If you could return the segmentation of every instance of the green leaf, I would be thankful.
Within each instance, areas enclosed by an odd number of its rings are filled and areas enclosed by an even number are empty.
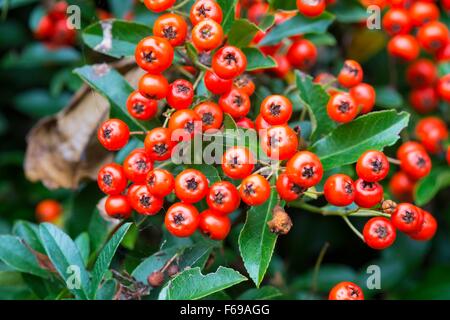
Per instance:
[[[118,71],[105,64],[100,65],[88,65],[75,69],[74,72],[78,75],[90,86],[109,100],[112,106],[115,116],[121,119],[127,123],[131,130],[136,130],[147,131],[159,125],[159,122],[156,118],[149,121],[139,121],[130,116],[126,108],[126,102],[129,95],[134,91],[130,84],[126,81]]]
[[[201,274],[201,269],[198,267],[186,270],[177,275],[177,276],[166,284],[161,291],[158,298],[160,300],[197,300],[230,287],[248,279],[235,270],[220,266],[216,272],[205,275]]]
[[[223,15],[223,19],[221,24],[224,32],[225,34],[229,32],[233,23],[235,19],[235,9],[237,5],[237,0],[217,0],[218,3],[222,9]]]
[[[337,127],[336,123],[328,116],[326,109],[326,104],[328,103],[329,97],[328,93],[323,88],[320,84],[314,83],[312,77],[296,70],[296,85],[299,91],[300,98],[308,109],[310,116],[312,129],[311,138],[310,136],[311,142],[314,142],[326,135]]]
[[[92,253],[97,253],[101,248],[107,240],[110,231],[113,227],[112,223],[105,220],[101,215],[97,208],[92,213],[90,222],[88,228],[88,232],[91,243],[91,249]]]
[[[116,231],[109,241],[102,250],[99,255],[92,271],[91,297],[94,299],[99,285],[108,269],[117,249],[122,241],[131,225],[131,223],[125,223]]]
[[[82,37],[85,44],[95,51],[112,57],[119,58],[131,56],[134,56],[136,46],[139,41],[148,36],[151,35],[152,30],[149,26],[142,24],[133,22],[117,20],[98,21],[84,29],[82,33]]]
[[[247,61],[247,66],[246,71],[251,71],[261,69],[273,68],[277,66],[276,62],[273,58],[269,56],[265,56],[259,49],[252,47],[248,47],[246,48],[242,48],[243,53],[246,55]]]
[[[17,236],[23,240],[32,248],[37,251],[41,253],[45,253],[45,250],[41,242],[39,235],[39,231],[38,226],[34,224],[27,221],[19,220],[14,224],[13,230],[13,234]]]
[[[265,286],[258,289],[256,288],[250,289],[241,294],[237,299],[238,300],[269,300],[282,296],[282,294],[277,288],[270,286]]]
[[[275,15],[273,14],[266,14],[259,23],[258,26],[258,28],[264,31],[266,31],[274,25],[275,21]]]
[[[336,45],[337,40],[336,39],[333,35],[327,32],[325,33],[314,33],[306,34],[304,38],[312,42],[313,43],[317,46],[332,46]]]
[[[249,45],[258,31],[261,30],[255,24],[246,19],[241,19],[234,21],[228,36],[228,44],[241,48]]]
[[[6,235],[2,235],[0,238],[0,258],[4,263],[21,272],[29,273],[37,276],[44,277],[48,277],[48,273],[40,267],[38,262],[34,255],[30,251],[21,240],[20,238],[14,236]]]
[[[277,9],[292,10],[297,9],[296,2],[296,0],[269,0],[269,2],[272,8]]]
[[[376,106],[378,106],[384,108],[400,108],[403,104],[403,99],[400,93],[394,88],[387,86],[383,86],[385,87],[375,87],[376,95]]]
[[[299,14],[290,19],[285,22],[274,27],[262,40],[259,45],[263,46],[276,44],[285,39],[291,36],[302,34],[313,33],[324,33],[333,21],[335,16],[327,12],[325,12],[317,17],[313,18],[309,18]]]
[[[68,285],[68,289],[79,299],[88,299],[89,291],[90,284],[89,275],[84,265],[83,259],[76,245],[68,235],[52,224],[48,223],[44,223],[40,225],[40,235],[47,254],[55,268]]]
[[[75,239],[75,243],[78,248],[81,255],[86,266],[88,261],[90,252],[90,242],[89,235],[87,232],[83,232]]]
[[[438,65],[438,71],[439,77],[442,77],[446,75],[450,74],[450,62],[443,62]]]
[[[377,150],[381,151],[384,147],[393,145],[399,138],[399,132],[408,125],[409,118],[409,114],[405,112],[398,113],[392,109],[388,111],[373,112],[366,115],[362,116],[351,122],[340,126],[334,130],[327,136],[316,142],[309,150],[313,152],[321,159],[324,169],[327,170],[347,164],[355,163],[362,153],[368,150]]]
[[[271,220],[273,209],[277,203],[277,192],[273,188],[269,199],[263,204],[259,206],[253,207],[248,211],[246,221],[239,235],[239,249],[246,269],[250,277],[258,288],[263,279],[272,257],[277,238],[276,234],[270,232],[267,222]]]
[[[106,280],[100,287],[97,292],[95,299],[98,300],[113,300],[117,290],[117,284],[115,280]]]
[[[335,14],[337,21],[345,23],[353,23],[363,21],[367,19],[368,15],[367,10],[363,7],[359,1],[355,0],[340,0],[334,5],[330,7],[330,12]]]
[[[64,93],[56,97],[51,96],[48,91],[40,89],[35,89],[33,90],[28,90],[19,94],[14,97],[14,104],[16,109],[28,115],[33,117],[38,118],[51,115],[59,111],[69,102],[71,98],[71,94]]]
[[[430,202],[439,191],[449,186],[450,186],[450,169],[447,167],[434,167],[429,175],[420,180],[416,185],[414,194],[416,205],[422,206]]]
[[[36,2],[38,2],[38,0],[0,0],[0,8],[3,8],[6,4],[7,2],[8,8],[13,9],[22,6],[30,4]]]

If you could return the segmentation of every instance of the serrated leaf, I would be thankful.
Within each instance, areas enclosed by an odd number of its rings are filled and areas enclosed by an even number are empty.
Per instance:
[[[247,280],[248,279],[236,271],[232,269],[220,266],[216,272],[205,275],[201,274],[201,269],[198,267],[186,270],[182,272],[164,286],[159,295],[158,300],[197,300],[230,287]]]
[[[217,0],[217,1],[221,8],[223,13],[223,19],[221,24],[224,32],[225,34],[228,33],[235,19],[235,9],[237,5],[237,0]]]
[[[158,126],[159,122],[156,118],[149,121],[139,121],[130,116],[126,108],[126,102],[129,95],[134,91],[130,84],[125,80],[119,72],[104,63],[100,65],[88,65],[75,69],[74,73],[78,75],[91,87],[109,100],[113,109],[115,117],[119,118],[128,124],[131,130],[137,130],[146,131]],[[138,135],[141,139],[144,136]]]
[[[259,45],[263,46],[276,44],[285,39],[291,36],[310,33],[324,33],[333,21],[335,16],[327,12],[325,12],[318,17],[312,18],[308,18],[303,15],[299,14],[288,20],[274,27],[262,40]]]
[[[362,116],[351,122],[340,126],[335,129],[328,135],[315,143],[309,150],[313,152],[321,159],[324,169],[327,170],[344,165],[356,162],[362,153],[368,150],[377,150],[381,151],[384,147],[393,145],[399,138],[399,132],[408,125],[409,118],[409,114],[405,112],[398,113],[394,110],[375,112]]]
[[[102,250],[99,255],[95,263],[92,273],[91,298],[95,298],[97,290],[104,276],[108,269],[117,249],[122,241],[131,225],[131,223],[125,223],[116,231],[109,241]]]
[[[416,185],[414,195],[416,205],[422,206],[426,204],[433,199],[436,194],[441,190],[449,186],[450,186],[450,169],[447,167],[437,167],[433,168],[429,175],[420,180]]]
[[[248,47],[246,48],[242,48],[243,53],[246,55],[247,61],[247,66],[246,71],[252,71],[256,70],[263,69],[273,68],[277,66],[277,64],[273,58],[269,56],[265,56],[259,49],[252,47]]]
[[[259,27],[253,23],[246,19],[240,19],[235,21],[234,21],[228,35],[228,44],[241,48],[249,45],[258,31],[260,31]]]
[[[331,120],[327,113],[326,108],[329,98],[328,94],[320,84],[314,83],[312,77],[296,70],[296,85],[299,91],[300,98],[308,109],[310,116],[312,129],[310,138],[312,143],[314,142],[331,132],[337,126],[335,122]]]
[[[48,277],[48,272],[41,268],[36,258],[25,245],[20,238],[14,236],[6,235],[2,235],[0,238],[0,260],[12,268],[21,272],[28,273],[44,278]]]
[[[96,22],[83,30],[82,37],[85,44],[95,51],[112,57],[119,58],[131,56],[134,56],[135,49],[138,42],[144,38],[150,35],[152,31],[150,27],[146,25],[134,22],[118,20],[108,20]]]
[[[66,282],[70,291],[79,299],[87,299],[89,295],[89,290],[90,284],[89,275],[86,269],[81,255],[76,245],[68,235],[52,224],[48,223],[43,223],[39,228],[42,241],[47,254],[50,260],[60,275]]]
[[[270,232],[267,222],[271,220],[272,218],[273,209],[277,203],[277,193],[275,189],[272,189],[269,199],[264,204],[255,207],[251,207],[247,213],[247,217],[244,226],[241,231],[239,237],[239,249],[246,269],[250,277],[258,288],[262,281],[271,260],[277,239],[277,235]]]

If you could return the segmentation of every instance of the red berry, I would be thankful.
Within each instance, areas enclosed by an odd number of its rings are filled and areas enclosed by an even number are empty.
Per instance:
[[[419,150],[424,151],[425,153],[425,149],[422,144],[412,141],[407,141],[401,145],[397,151],[397,158],[400,159],[404,158],[408,152],[409,153],[410,151]]]
[[[238,48],[231,46],[224,46],[215,53],[212,60],[212,67],[217,76],[223,79],[231,79],[237,77],[245,71],[247,64],[247,60],[245,54]]]
[[[286,201],[294,201],[298,199],[306,189],[298,185],[292,181],[290,180],[288,175],[284,173],[283,173],[278,176],[278,178],[276,182],[276,188],[278,193],[281,198],[282,199]]]
[[[175,112],[171,115],[169,120],[168,127],[172,134],[172,138],[176,141],[186,141],[191,139],[195,134],[201,133],[202,129],[202,123],[200,118],[198,114],[194,110],[188,109],[183,109]]]
[[[219,47],[223,41],[224,36],[222,28],[220,24],[211,19],[206,19],[201,21],[195,25],[192,31],[192,40],[196,48],[200,51],[209,51],[215,49]]]
[[[389,172],[389,163],[387,157],[382,152],[378,151],[369,150],[362,154],[358,160],[356,167],[356,171],[359,177],[364,180],[370,182],[376,182],[382,180],[386,177]]]
[[[141,94],[150,99],[154,99],[159,100],[164,98],[168,95],[169,89],[169,85],[166,78],[162,75],[156,74],[146,74],[141,77],[138,85],[139,91]]]
[[[213,240],[224,240],[230,232],[231,226],[231,221],[229,217],[221,214],[210,209],[203,211],[199,216],[199,228],[201,232],[209,236]]]
[[[252,174],[242,180],[241,188],[239,190],[241,198],[247,205],[254,206],[258,206],[264,203],[269,197],[271,192],[271,188],[269,182],[262,176],[258,174]]]
[[[335,93],[329,100],[327,106],[327,112],[330,118],[336,122],[345,123],[352,121],[356,116],[358,112],[358,108],[357,107],[354,99],[347,93]]]
[[[439,79],[437,87],[437,90],[440,97],[448,103],[450,103],[450,74],[447,74]]]
[[[197,209],[193,205],[182,203],[174,203],[168,210],[165,217],[165,225],[168,231],[175,236],[180,237],[188,237],[195,233],[199,223],[199,214]]]
[[[292,104],[289,99],[284,96],[278,95],[272,95],[265,98],[262,102],[260,108],[260,113],[266,122],[272,125],[281,125],[286,123],[290,120],[293,111]]]
[[[407,10],[399,8],[393,8],[388,10],[384,16],[382,22],[383,27],[386,32],[391,36],[399,34],[408,34],[412,27],[412,23]]]
[[[197,113],[202,122],[202,130],[205,131],[213,129],[218,129],[222,126],[223,118],[223,112],[221,108],[215,103],[210,101],[205,101],[196,106],[193,110]]]
[[[197,0],[191,8],[190,13],[190,20],[194,26],[203,20],[207,19],[211,19],[220,24],[222,21],[223,15],[222,10],[220,6],[216,1],[212,0]]]
[[[415,60],[418,56],[420,52],[419,44],[416,39],[412,36],[408,34],[409,35],[397,35],[393,37],[393,38],[389,40],[387,48],[390,55],[405,61],[410,61]]]
[[[279,125],[271,127],[264,132],[260,132],[261,138],[261,145],[263,150],[271,159],[280,160],[286,160],[290,158],[297,152],[298,148],[298,134],[292,129],[286,125]]]
[[[350,88],[362,82],[363,78],[363,71],[361,66],[357,61],[351,60],[346,60],[338,76],[338,80],[341,85],[347,88]]]
[[[350,89],[350,95],[354,100],[358,109],[360,114],[365,114],[371,111],[375,104],[376,97],[376,93],[374,89],[371,85],[364,83],[360,83]]]
[[[146,185],[140,185],[129,191],[128,196],[131,205],[139,214],[146,215],[154,215],[158,213],[162,209],[163,205],[163,200],[151,194]]]
[[[130,132],[128,127],[126,123],[121,120],[117,119],[109,119],[102,124],[98,130],[97,135],[98,139],[103,146],[108,150],[112,151],[116,151],[122,149],[128,142],[130,136]]]
[[[215,183],[211,185],[208,193],[206,199],[208,206],[212,209],[222,214],[227,214],[231,213],[236,210],[239,206],[240,202],[240,198],[239,193],[236,187],[232,183],[225,181],[221,181]]]
[[[250,110],[251,104],[249,96],[241,90],[235,87],[234,87],[229,91],[220,97],[219,102],[220,106],[224,112],[229,114],[235,119],[246,116]]]
[[[410,86],[414,88],[422,88],[432,86],[435,82],[437,78],[437,69],[435,65],[431,60],[425,59],[418,59],[410,65],[407,70],[407,80]]]
[[[299,12],[306,16],[310,17],[314,17],[319,15],[322,14],[326,7],[326,3],[325,0],[319,0],[315,1],[307,0],[297,0],[296,2]]]
[[[434,237],[435,234],[437,229],[437,222],[436,220],[429,212],[422,210],[423,216],[423,221],[418,231],[413,233],[410,233],[409,236],[413,239],[421,241],[427,241]]]
[[[174,47],[182,45],[186,39],[188,26],[186,22],[182,16],[175,14],[171,13],[167,13],[160,16],[155,20],[153,27],[153,31],[154,35],[159,37],[164,38]]]
[[[158,110],[158,104],[156,100],[149,99],[145,97],[138,91],[133,91],[135,92],[131,93],[127,100],[127,109],[130,115],[135,118],[139,120],[149,120],[155,116]]]
[[[215,73],[208,70],[205,74],[204,79],[205,85],[208,90],[212,93],[216,95],[221,95],[226,93],[231,90],[233,84],[233,80],[232,79],[228,79],[226,80],[221,78],[215,74]]]
[[[290,65],[294,66],[294,67],[303,71],[307,71],[316,64],[318,54],[316,46],[308,40],[304,39],[300,39],[292,44],[289,49],[286,55],[288,61]]]
[[[164,71],[171,66],[174,56],[174,52],[173,48],[169,42],[165,38],[150,36],[141,40],[138,44],[135,51],[135,59],[137,64],[143,69],[148,72],[152,74],[159,74]]]
[[[176,0],[144,0],[144,3],[147,8],[151,11],[158,13],[166,10],[170,8],[175,4]]]
[[[249,97],[252,96],[256,88],[254,83],[250,78],[248,75],[242,75],[238,77],[233,81],[233,82],[235,86],[243,92],[247,94]]]
[[[124,191],[127,185],[127,179],[125,173],[123,169],[120,165],[113,163],[105,165],[99,170],[97,179],[98,185],[101,191],[109,195],[118,195]]]
[[[423,151],[419,150],[415,150],[408,153],[402,158],[400,158],[401,164],[401,169],[413,179],[418,180],[428,175],[431,170],[432,165],[431,160],[427,153]]]
[[[189,81],[182,79],[178,79],[171,83],[169,87],[169,91],[166,98],[168,104],[173,108],[177,110],[189,108],[192,103],[194,96],[194,92],[193,85]]]
[[[331,204],[337,206],[347,206],[354,202],[355,196],[355,188],[353,180],[349,177],[343,174],[336,174],[329,177],[326,181],[324,187],[324,195],[327,201]]]
[[[448,137],[448,131],[446,123],[438,117],[427,117],[420,120],[417,124],[415,130],[415,134],[418,139],[426,149],[429,153],[436,154],[443,150],[443,143]]]
[[[63,209],[61,205],[58,201],[57,201],[49,199],[41,201],[37,204],[35,211],[36,217],[39,222],[54,222],[61,216]]]
[[[366,208],[371,208],[381,202],[383,198],[383,187],[377,182],[368,182],[361,179],[355,180],[355,202],[359,207]]]
[[[193,169],[186,169],[177,176],[175,180],[175,193],[178,198],[183,201],[187,203],[194,203],[198,202],[203,199],[206,195],[208,191],[208,181],[204,174],[197,170]]]
[[[148,172],[153,169],[153,163],[151,160],[150,156],[146,153],[144,149],[136,149],[130,153],[124,161],[123,166],[124,171],[127,178],[133,182],[138,184],[142,184],[145,182]]]
[[[319,158],[314,154],[308,151],[298,151],[287,163],[286,168],[286,172],[289,178],[294,182],[300,186],[304,188],[309,188],[316,185],[321,181],[323,174],[323,168]]]
[[[407,203],[401,203],[397,205],[397,206],[394,212],[391,217],[392,224],[399,230],[406,233],[414,233],[420,230],[423,220],[423,215],[422,210],[411,204]]]
[[[393,175],[389,183],[389,187],[390,191],[394,196],[396,198],[402,201],[412,201],[412,195],[414,187],[414,182],[408,175],[401,171],[399,171]]]
[[[449,31],[446,25],[440,22],[436,21],[432,21],[427,23],[420,28],[417,34],[417,39],[419,43],[423,49],[429,52],[435,52],[440,49],[444,47],[447,43],[449,36]]]
[[[170,172],[166,170],[157,168],[150,171],[146,178],[146,182],[148,189],[151,193],[157,197],[163,198],[168,195],[172,192],[174,188],[175,182],[174,178]]]
[[[420,26],[428,22],[433,21],[439,19],[439,10],[437,6],[433,3],[425,1],[415,1],[412,5],[409,10],[409,15],[414,26]]]
[[[363,292],[361,288],[355,284],[351,282],[340,282],[331,289],[333,290],[330,291],[328,299],[331,300],[364,300],[364,297]]]
[[[149,131],[144,141],[145,149],[150,158],[155,161],[161,161],[168,160],[171,156],[172,150],[176,144],[172,140],[171,131],[166,128],[159,127],[153,129]]]
[[[391,246],[394,242],[396,238],[396,230],[392,223],[387,219],[383,217],[374,217],[369,220],[365,225],[363,231],[364,240],[368,246],[374,249],[380,250],[385,249]]]
[[[222,168],[225,174],[229,177],[233,179],[242,179],[250,175],[254,168],[255,163],[255,159],[250,150],[245,147],[235,146],[227,149],[222,158]]]
[[[127,196],[121,195],[115,195],[113,196],[108,196],[105,203],[105,210],[108,215],[109,216],[113,218],[120,219],[126,219],[130,217],[132,212],[132,208],[130,204]]]

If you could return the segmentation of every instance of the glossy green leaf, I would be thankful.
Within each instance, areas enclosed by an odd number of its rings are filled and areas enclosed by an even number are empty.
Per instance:
[[[112,106],[115,116],[120,118],[128,124],[131,130],[141,130],[145,131],[153,128],[159,125],[159,122],[156,118],[149,121],[138,121],[129,114],[126,108],[126,102],[129,95],[134,91],[130,84],[125,80],[119,72],[104,63],[99,65],[88,65],[75,69],[74,72],[78,75],[90,86],[109,100]]]
[[[230,30],[232,25],[235,20],[235,9],[237,5],[237,0],[217,0],[218,3],[222,9],[223,15],[223,19],[221,24],[223,29],[224,33],[228,33]]]
[[[359,1],[355,0],[340,0],[334,5],[330,7],[330,12],[335,14],[337,21],[345,23],[354,23],[364,21],[369,15],[366,10]]]
[[[111,262],[119,246],[126,234],[132,223],[126,223],[120,227],[114,234],[102,250],[99,255],[95,263],[92,273],[91,296],[93,299],[95,296],[98,288],[106,272],[107,272]]]
[[[39,234],[39,229],[37,225],[27,221],[19,220],[14,224],[13,230],[13,234],[17,236],[23,240],[32,248],[37,251],[41,253],[45,253],[45,250],[40,239]]]
[[[143,283],[147,283],[147,277],[153,272],[160,270],[165,264],[169,260],[176,254],[182,254],[186,247],[180,247],[176,246],[174,247],[167,248],[157,252],[147,258],[143,261],[136,267],[132,273],[132,276],[137,280]]]
[[[385,147],[393,145],[399,138],[399,132],[408,125],[409,115],[405,112],[398,113],[395,110],[375,112],[362,116],[351,122],[340,126],[335,129],[328,135],[315,143],[309,150],[318,155],[322,162],[325,171],[327,170],[347,164],[355,163],[362,153],[368,150],[381,150]]]
[[[420,180],[416,185],[414,194],[416,205],[422,206],[426,204],[432,200],[439,191],[449,186],[450,186],[450,169],[447,167],[434,167],[429,175]]]
[[[310,41],[316,45],[317,46],[332,46],[336,45],[337,41],[335,37],[331,34],[327,32],[325,33],[310,33],[305,35],[304,38]]]
[[[40,224],[40,235],[47,254],[50,260],[59,274],[66,282],[69,290],[79,299],[87,299],[89,295],[90,282],[88,273],[84,265],[83,259],[76,245],[68,235],[52,224],[48,223]]]
[[[310,116],[312,128],[311,141],[314,142],[326,135],[337,127],[336,123],[327,115],[326,106],[330,96],[328,94],[321,85],[314,83],[312,77],[298,71],[296,73],[296,85],[299,91],[300,98],[308,109]]]
[[[182,272],[164,286],[159,295],[158,300],[196,300],[202,298],[230,287],[247,280],[247,278],[243,276],[235,270],[220,266],[216,272],[203,275],[200,268],[198,267],[186,270]],[[196,286],[192,286],[195,282]]]
[[[249,45],[258,31],[261,30],[255,24],[246,19],[239,19],[234,22],[228,35],[228,44],[241,48],[241,47],[245,47]]]
[[[392,87],[385,86],[383,87],[375,87],[376,95],[376,106],[378,106],[384,108],[399,108],[401,107],[403,103],[403,99],[400,93]]]
[[[6,235],[2,235],[0,238],[0,260],[11,267],[15,270],[22,272],[29,273],[37,276],[44,277],[48,277],[48,272],[41,268],[36,258],[25,245],[20,238],[14,236]]]
[[[265,56],[259,49],[252,47],[248,47],[246,48],[242,48],[242,50],[246,56],[247,60],[247,66],[246,71],[251,71],[260,69],[264,69],[276,67],[277,65],[275,61],[272,57],[268,56]]]
[[[296,0],[269,0],[270,5],[275,9],[277,9],[292,10],[297,9],[296,2]]]
[[[264,286],[260,288],[253,288],[246,291],[240,295],[237,299],[238,300],[269,300],[282,296],[282,294],[277,288],[270,286]]]
[[[112,57],[119,58],[131,56],[134,56],[136,46],[139,41],[146,37],[151,35],[152,30],[149,26],[142,24],[133,22],[117,20],[106,20],[102,21],[96,22],[83,30],[82,37],[85,44],[95,51]]]
[[[325,11],[323,14],[317,17],[313,18],[308,18],[303,15],[299,14],[281,24],[274,27],[262,40],[262,41],[258,44],[262,46],[275,44],[291,36],[310,33],[324,33],[333,21],[335,16]]]
[[[87,232],[83,232],[74,241],[86,265],[88,261],[90,252],[90,241],[89,236]]]
[[[277,239],[277,235],[270,232],[267,222],[271,220],[272,218],[273,209],[277,203],[277,192],[273,188],[269,199],[263,204],[259,206],[251,207],[247,214],[246,222],[239,235],[239,249],[246,269],[250,277],[258,288],[262,281],[271,260]]]

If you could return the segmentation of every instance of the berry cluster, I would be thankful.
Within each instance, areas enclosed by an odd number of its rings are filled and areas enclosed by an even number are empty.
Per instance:
[[[440,15],[439,7],[433,1],[389,1],[389,7],[382,19],[383,28],[391,38],[388,44],[388,51],[390,55],[404,62],[410,62],[406,72],[407,83],[411,86],[410,99],[411,108],[422,114],[433,112],[438,108],[439,100],[450,101],[450,75],[444,75],[439,79],[435,63],[450,60],[450,34],[447,26],[438,20]],[[419,58],[421,49],[431,57],[429,58]],[[441,1],[444,7],[450,5],[445,1]]]
[[[35,38],[44,42],[50,47],[70,46],[74,45],[76,38],[76,33],[75,29],[69,27],[67,23],[67,10],[68,4],[64,0],[59,2],[56,2],[40,20],[35,31]]]

